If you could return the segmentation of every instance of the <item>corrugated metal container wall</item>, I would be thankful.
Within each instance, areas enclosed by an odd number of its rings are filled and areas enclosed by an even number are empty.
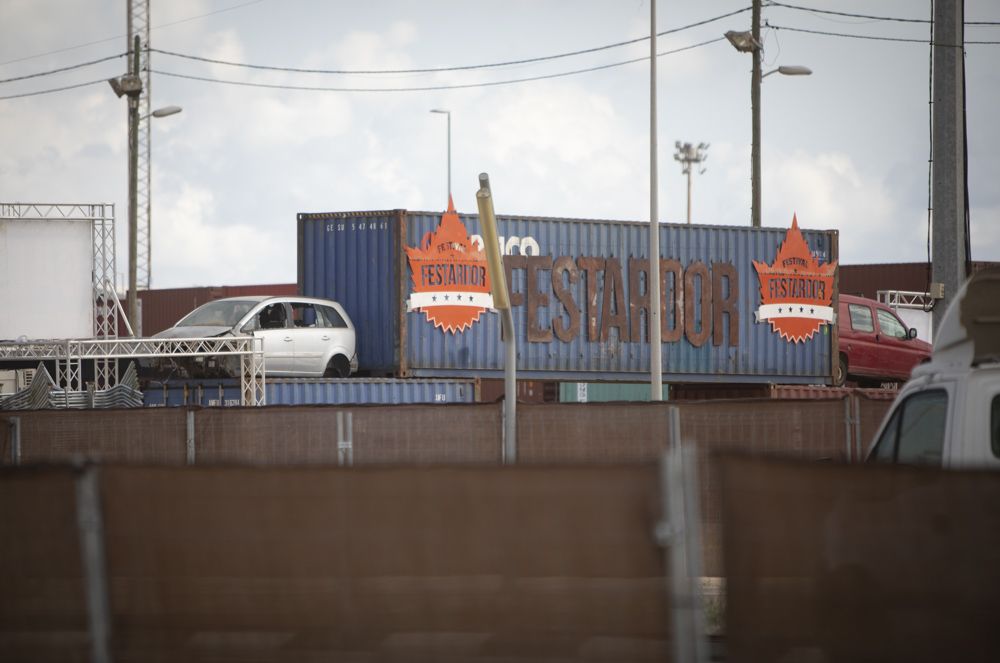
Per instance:
[[[544,402],[558,402],[558,383],[551,381],[527,380],[516,380],[516,395],[518,403],[540,404]],[[482,378],[480,382],[480,401],[485,403],[499,401],[505,398],[505,381],[501,379]]]
[[[648,371],[650,350],[645,329],[645,266],[630,261],[647,258],[648,225],[644,223],[498,216],[498,233],[505,239],[506,255],[518,341],[518,373],[525,379],[578,379],[634,380]],[[359,359],[362,370],[417,376],[502,376],[504,350],[497,316],[486,312],[464,332],[448,333],[436,327],[422,312],[405,310],[413,286],[403,247],[418,247],[441,226],[442,214],[395,211],[383,212],[299,214],[299,283],[304,294],[335,299],[344,303],[359,329]],[[678,294],[678,302],[689,301],[689,333],[663,345],[664,376],[670,381],[758,382],[764,380],[809,383],[828,381],[833,334],[826,324],[809,341],[788,343],[766,323],[754,322],[761,292],[752,260],[773,262],[788,229],[662,224],[660,231],[661,255],[691,279],[690,292]],[[803,235],[811,253],[823,262],[836,260],[837,231],[805,231]],[[719,289],[716,301],[733,298],[735,315],[712,310],[710,292]],[[553,288],[553,266],[561,257],[577,277],[561,274],[558,291]],[[477,216],[458,215],[469,236],[480,232]],[[668,298],[665,323],[672,328],[676,323]],[[559,321],[565,342],[554,334],[553,321]],[[530,309],[535,334],[529,343],[528,322]],[[575,317],[559,296],[570,295]],[[708,339],[703,334],[702,309],[707,313]],[[692,332],[701,337],[697,345],[688,339]],[[738,318],[735,331],[729,328],[732,318]],[[712,334],[713,318],[720,333]],[[739,338],[731,345],[730,332]]]
[[[265,386],[267,405],[417,404],[478,403],[478,384],[476,379],[443,380],[439,379],[290,379],[268,379]],[[240,405],[240,388],[234,381],[192,380],[165,385],[153,384],[144,390],[144,404],[150,407],[197,405],[209,407]]]
[[[376,374],[396,374],[400,362],[399,333],[401,327],[400,274],[406,274],[399,239],[404,213],[398,210],[372,213],[299,215],[298,246],[298,281],[302,294],[336,300],[345,308],[357,331],[357,351],[363,370]]]
[[[650,383],[583,382],[562,382],[559,387],[559,401],[563,403],[612,402],[647,402],[651,400],[651,392]],[[662,391],[664,400],[668,400],[669,384],[665,383]]]
[[[234,286],[220,286],[145,290],[137,293],[137,297],[141,302],[143,336],[150,336],[172,326],[189,312],[203,304],[216,299],[249,295],[264,295],[287,296],[297,294],[297,283],[292,283]],[[123,324],[119,334],[125,335]]]

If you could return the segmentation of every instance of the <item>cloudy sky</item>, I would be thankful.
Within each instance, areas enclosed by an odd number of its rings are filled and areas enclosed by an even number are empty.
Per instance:
[[[458,211],[474,212],[478,172],[489,172],[499,214],[646,220],[649,214],[649,60],[530,82],[489,84],[588,69],[648,56],[648,40],[532,64],[423,73],[328,75],[241,68],[152,53],[152,106],[181,105],[183,113],[153,121],[152,287],[294,282],[297,212],[394,209],[442,211],[447,205],[446,119],[429,109],[451,110],[453,190]],[[877,20],[771,5],[763,11],[765,72],[782,65],[806,65],[815,72],[809,77],[768,76],[762,86],[763,224],[787,228],[795,212],[802,227],[840,230],[842,264],[925,260],[927,251],[929,50],[927,23]],[[289,68],[365,71],[456,68],[557,55],[649,37],[649,0],[510,0],[501,3],[454,0],[340,2],[317,0],[151,0],[151,47],[207,59]],[[709,21],[659,38],[660,53],[718,40],[659,58],[660,220],[683,223],[686,212],[686,181],[673,157],[675,141],[710,143],[705,171],[693,177],[693,217],[697,224],[748,225],[750,217],[750,56],[736,52],[721,34],[750,27],[749,0],[658,0],[658,32]],[[117,206],[119,271],[123,282],[126,266],[127,159],[126,106],[103,81],[68,91],[0,100],[0,202],[111,202]],[[25,76],[125,52],[126,0],[5,0],[0,11],[0,79]],[[1000,45],[966,46],[972,254],[974,260],[1000,260],[1000,66]],[[63,73],[0,83],[0,98],[98,80],[126,72],[122,57]],[[796,7],[919,20],[930,18],[930,1],[791,0]],[[1000,21],[1000,2],[966,0],[966,21]],[[165,73],[255,84],[334,88],[342,91],[311,91],[239,86],[173,77]],[[967,27],[966,41],[1000,41],[1000,25]],[[802,30],[880,37],[875,40],[816,34]],[[417,92],[411,88],[470,86]]]

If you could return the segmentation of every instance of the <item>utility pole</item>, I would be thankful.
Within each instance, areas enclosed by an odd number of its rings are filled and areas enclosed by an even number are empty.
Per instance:
[[[965,194],[965,159],[964,56],[964,0],[936,0],[934,4],[933,47],[933,127],[932,244],[932,294],[943,294],[933,309],[933,327],[937,329],[949,304],[966,278],[969,259],[967,229],[967,202]]]
[[[707,149],[710,145],[706,143],[699,143],[696,147],[689,143],[682,143],[678,140],[675,144],[677,151],[673,158],[682,164],[682,174],[687,175],[687,224],[691,225],[692,173],[692,165],[702,163],[707,160]],[[698,173],[704,173],[706,169],[702,168]]]
[[[751,83],[752,127],[752,204],[751,227],[761,227],[761,114],[760,109],[761,63],[760,20],[761,0],[753,0],[751,33],[755,47],[752,51],[753,63]]]

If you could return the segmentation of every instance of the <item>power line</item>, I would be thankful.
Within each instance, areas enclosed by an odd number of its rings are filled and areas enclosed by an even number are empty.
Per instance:
[[[777,30],[784,30],[818,35],[880,41],[914,43],[926,44],[929,42],[925,39],[920,39],[853,34],[832,32],[789,27],[776,25],[765,22],[765,27]],[[965,41],[964,45],[995,45],[1000,44],[1000,41]],[[953,46],[958,47],[961,45],[953,44],[931,44],[935,46]]]
[[[107,79],[101,79],[62,87],[49,89],[34,92],[2,96],[0,96],[0,100],[4,100],[36,96],[80,88],[100,83],[105,83]]]
[[[0,62],[0,66],[6,65],[70,51],[85,47],[109,42],[127,38],[128,35],[121,34],[116,36],[97,40],[63,48],[39,53],[32,55]],[[155,26],[150,29],[158,29],[180,24],[203,18],[217,14],[238,9],[265,1],[266,0],[251,0],[239,4],[198,15],[162,24]]]
[[[161,54],[206,63],[251,69],[295,73],[346,75],[411,74],[436,73],[484,69],[536,63],[598,52],[649,40],[647,36],[596,47],[551,55],[517,60],[482,64],[389,70],[311,69],[243,63],[216,59],[153,48],[148,50]],[[749,11],[750,6],[732,12],[657,33],[657,36],[664,36],[707,24]]]
[[[559,78],[613,68],[637,62],[650,60],[648,56],[644,56],[619,62],[559,73],[481,83],[425,86],[398,88],[363,88],[303,86],[246,82],[204,77],[157,70],[150,70],[155,74],[171,77],[212,83],[246,87],[303,91],[332,92],[406,92],[433,91],[490,87]],[[658,57],[678,53],[725,40],[724,36],[672,50],[657,53]]]
[[[94,65],[125,56],[127,52],[114,55],[91,61],[63,67],[51,70],[4,79],[0,79],[0,84],[40,77],[64,72]]]
[[[929,19],[919,19],[896,17],[892,17],[869,15],[820,9],[789,4],[775,1],[767,2],[767,6],[773,6],[813,13],[880,21],[929,24],[933,22]],[[1000,25],[1000,22],[992,21],[966,21],[964,25],[987,26],[995,26]]]

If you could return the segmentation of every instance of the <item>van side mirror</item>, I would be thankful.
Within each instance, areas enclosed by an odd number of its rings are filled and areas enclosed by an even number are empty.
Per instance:
[[[917,332],[916,328],[909,328],[907,331],[907,337],[909,340],[916,339],[917,337]]]

